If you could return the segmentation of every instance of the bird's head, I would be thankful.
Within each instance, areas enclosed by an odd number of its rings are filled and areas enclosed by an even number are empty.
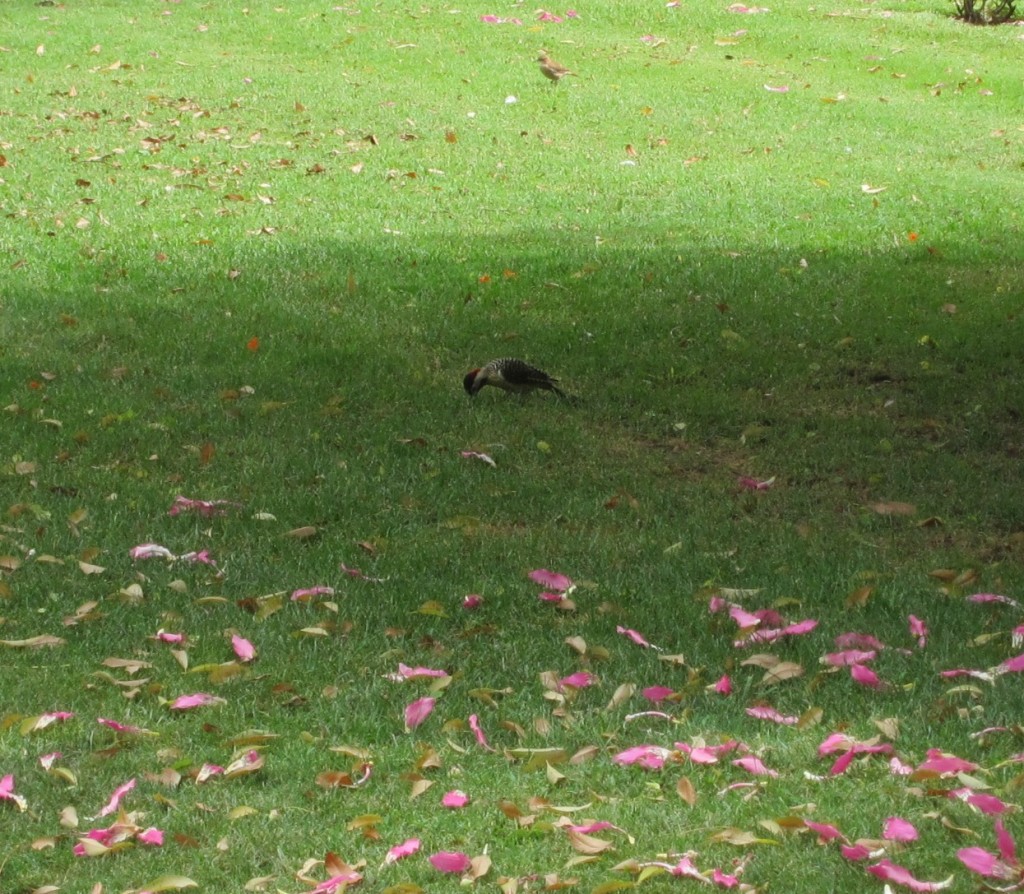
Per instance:
[[[547,64],[550,60],[548,55],[545,51],[541,51],[537,58],[537,62],[543,63]]]
[[[476,381],[477,375],[481,370],[478,368],[470,371],[464,378],[464,388],[470,396],[474,396],[482,385],[477,385]]]

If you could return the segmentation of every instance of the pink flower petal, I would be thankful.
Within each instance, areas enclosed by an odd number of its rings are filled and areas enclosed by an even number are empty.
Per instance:
[[[595,683],[596,678],[593,674],[584,671],[580,671],[562,678],[559,682],[559,688],[570,687],[577,689],[587,688]]]
[[[187,498],[179,495],[175,497],[173,504],[168,511],[168,515],[175,516],[181,513],[190,511],[204,517],[209,517],[221,515],[226,515],[226,506],[235,506],[239,504],[224,500],[207,501]]]
[[[865,845],[861,844],[850,845],[844,844],[840,846],[840,852],[843,857],[848,860],[857,862],[866,860],[871,858],[871,852]]]
[[[876,673],[871,669],[863,665],[855,664],[850,666],[850,674],[852,679],[859,684],[871,688],[877,689],[882,688],[882,682]]]
[[[1024,671],[1024,653],[1010,659],[1005,660],[998,668],[1003,672],[1019,672]]]
[[[953,882],[952,876],[945,880],[938,882],[926,882],[918,880],[906,869],[893,863],[886,858],[877,863],[867,867],[868,872],[885,881],[904,886],[915,892],[932,892],[942,890],[951,886]]]
[[[1004,595],[985,593],[979,593],[967,596],[966,601],[974,603],[997,603],[1006,604],[1015,607],[1019,607],[1019,603],[1015,600]]]
[[[482,728],[477,715],[474,714],[469,717],[468,721],[470,728],[474,735],[479,745],[486,750],[491,751],[495,751],[490,745]]]
[[[625,765],[638,764],[646,769],[660,769],[664,764],[666,759],[671,753],[668,749],[653,745],[639,745],[627,749],[617,754],[612,758],[615,763]]]
[[[436,699],[431,697],[423,697],[409,704],[405,710],[405,723],[406,729],[410,731],[414,729],[424,722],[434,709],[436,703]]]
[[[747,714],[757,719],[767,720],[785,725],[796,725],[799,721],[799,717],[792,715],[783,715],[774,708],[766,706],[756,706],[745,709]]]
[[[437,870],[447,873],[461,873],[467,871],[471,865],[471,860],[466,854],[459,852],[446,852],[442,851],[434,854],[429,857],[429,861]]]
[[[1016,864],[1017,862],[1015,843],[1014,839],[1006,829],[1001,820],[996,820],[994,826],[997,838],[997,842],[1002,858],[1008,862]]]
[[[765,491],[771,488],[775,482],[775,478],[765,479],[759,479],[747,476],[740,476],[737,481],[738,485],[742,488],[757,491]]]
[[[14,786],[14,779],[13,774],[8,774],[0,778],[0,800],[12,800],[23,812],[27,807],[27,801],[21,796],[15,793]]]
[[[909,629],[912,636],[918,637],[918,648],[924,648],[927,641],[928,631],[925,622],[911,614],[908,618]]]
[[[750,755],[739,759],[733,760],[732,764],[754,775],[774,777],[778,777],[779,773],[766,767],[758,757]]]
[[[645,648],[654,648],[651,643],[644,638],[638,631],[620,625],[616,627],[616,632],[627,637],[633,642],[638,645]]]
[[[416,838],[411,838],[400,844],[394,846],[389,849],[385,858],[385,864],[391,864],[399,860],[416,853],[421,848],[421,840]]]
[[[165,547],[151,543],[144,543],[130,549],[130,557],[135,560],[154,558],[163,558],[169,560],[173,560],[177,558],[172,552]]]
[[[790,88],[786,85],[773,85],[765,84],[763,88],[767,91],[777,93],[788,93]]]
[[[727,696],[732,694],[733,689],[731,680],[728,675],[723,675],[714,685],[714,689],[716,693]]]
[[[160,628],[153,638],[160,642],[173,645],[182,644],[185,640],[184,634],[167,632],[161,629]]]
[[[642,689],[642,694],[648,701],[657,704],[675,693],[670,687],[660,686],[653,686]]]
[[[98,723],[116,731],[120,733],[138,735],[153,735],[152,731],[144,728],[126,724],[106,718],[97,718]]]
[[[421,846],[421,841],[417,838],[410,838],[400,844],[392,846],[388,851],[384,861],[384,865],[389,865],[414,854],[420,850]]]
[[[572,580],[568,577],[562,574],[550,571],[546,569],[537,569],[528,574],[529,579],[538,584],[544,587],[559,591],[564,591],[570,589],[573,585]]]
[[[170,709],[175,710],[187,710],[199,707],[223,704],[226,704],[226,700],[222,698],[205,693],[197,693],[193,694],[180,696],[169,705]]]
[[[954,755],[947,754],[937,749],[929,749],[925,761],[918,765],[917,771],[933,772],[942,775],[964,772],[972,772],[978,769],[978,765]]]
[[[565,594],[560,592],[557,593],[553,592],[541,592],[538,596],[539,601],[556,602],[561,602],[565,600]]]
[[[464,458],[470,458],[477,459],[491,466],[496,468],[496,463],[492,457],[485,453],[467,450],[465,451],[461,451],[460,455]]]
[[[165,559],[172,560],[178,557],[167,548],[155,543],[142,543],[137,546],[130,549],[127,553],[134,559]]]
[[[853,632],[836,635],[835,640],[836,646],[840,649],[859,649],[880,651],[885,648],[884,644],[872,635]]]
[[[122,800],[131,790],[135,788],[136,782],[134,777],[117,788],[112,795],[108,802],[94,818],[98,818],[106,816],[118,809]]]
[[[240,661],[244,663],[251,661],[256,657],[256,650],[252,643],[246,639],[238,635],[232,635],[231,640],[233,651]]]
[[[877,656],[876,650],[861,650],[851,649],[838,652],[830,653],[823,656],[822,661],[827,664],[838,667],[862,664],[874,660]]]
[[[154,827],[149,827],[137,835],[137,840],[144,844],[155,846],[162,846],[164,842],[164,834],[162,830]]]
[[[433,669],[421,666],[413,668],[408,666],[403,663],[399,663],[398,676],[405,680],[410,680],[426,678],[440,678],[449,676],[446,670],[440,669]]]
[[[446,793],[442,798],[442,806],[449,809],[457,809],[462,808],[468,805],[470,800],[468,796],[463,792],[459,790],[453,790]]]
[[[462,607],[466,610],[475,610],[482,604],[483,600],[481,596],[476,594],[469,594],[463,600]]]
[[[957,856],[966,867],[973,872],[988,877],[996,876],[1006,878],[1005,870],[1010,869],[998,859],[996,854],[987,851],[979,847],[962,848],[957,852]]]
[[[883,839],[899,842],[910,842],[918,839],[919,835],[915,827],[909,822],[902,818],[893,816],[886,818],[883,829]]]
[[[300,601],[307,602],[320,595],[333,596],[335,593],[335,588],[327,586],[314,586],[314,587],[298,589],[294,590],[291,595],[291,601]]]
[[[835,825],[819,823],[805,820],[804,825],[809,829],[817,834],[819,842],[825,843],[837,839],[847,840],[841,832]]]

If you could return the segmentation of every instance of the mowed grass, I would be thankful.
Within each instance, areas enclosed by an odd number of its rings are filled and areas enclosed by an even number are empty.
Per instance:
[[[204,890],[310,890],[295,873],[330,852],[363,869],[365,889],[456,889],[425,857],[442,850],[492,858],[479,886],[595,888],[638,879],[621,861],[673,863],[691,849],[701,870],[737,868],[760,891],[880,890],[883,884],[787,816],[836,824],[848,839],[880,839],[887,816],[912,820],[921,839],[883,854],[923,878],[974,889],[956,849],[995,846],[992,819],[945,793],[973,785],[1016,804],[1022,701],[1017,677],[940,679],[942,669],[991,669],[1015,654],[1016,605],[965,602],[973,592],[1021,598],[1024,518],[1021,501],[1021,29],[967,29],[938,3],[771,5],[770,13],[736,14],[722,5],[606,2],[555,23],[519,6],[112,3],[0,8],[0,368],[3,372],[0,640],[60,636],[60,647],[0,651],[0,765],[28,806],[0,800],[0,890],[144,890],[167,873],[190,877]],[[936,747],[979,765],[963,777],[892,774],[883,754],[832,778],[817,746],[838,730],[862,742],[876,736],[912,768]],[[556,374],[578,402],[462,392],[464,372],[501,355],[518,355]],[[660,772],[613,762],[626,747],[742,740],[778,777],[672,757]],[[118,785],[135,778],[122,806],[139,826],[163,828],[166,842],[87,859],[72,853]],[[737,650],[737,624],[708,607],[714,597],[818,624],[811,633]],[[871,664],[883,688],[864,687],[818,661],[849,630],[888,644]],[[432,716],[409,733],[404,707],[431,692],[430,681],[392,682],[399,663],[447,670]],[[543,567],[572,576],[574,612],[539,600],[527,573]],[[195,782],[203,763],[225,765],[254,746],[265,760],[259,773]],[[140,543],[209,552],[217,566],[129,558]],[[595,834],[615,849],[589,855],[556,821],[616,824]],[[223,516],[167,515],[176,495],[231,502]],[[534,66],[541,47],[578,74],[552,87]],[[359,788],[323,788],[321,772],[358,773],[369,760],[373,774]],[[798,665],[804,673],[770,685],[756,653]],[[764,703],[804,720],[798,727],[752,719],[745,709]],[[542,677],[593,672],[593,686],[553,693]],[[169,702],[202,690],[225,704],[176,713]],[[232,632],[256,645],[256,662],[230,668]],[[187,669],[155,635],[161,629],[187,635]],[[382,867],[388,847],[416,836],[419,854]],[[115,735],[98,716],[149,729],[157,736]],[[695,884],[663,874],[642,880],[651,892]],[[472,798],[464,810],[443,809],[440,795],[458,788]],[[28,733],[33,717],[61,710],[75,716]],[[306,604],[288,597],[312,585],[336,589]],[[67,775],[47,774],[37,758],[55,751]],[[907,627],[910,614],[928,623],[924,649]],[[640,691],[652,685],[675,692],[656,707]],[[639,630],[660,652],[639,647],[616,628]],[[692,806],[676,792],[681,777],[694,785]],[[148,661],[132,674],[106,658]],[[707,689],[728,673],[732,696]],[[468,728],[476,714],[492,752]],[[512,751],[559,748],[544,759]]]

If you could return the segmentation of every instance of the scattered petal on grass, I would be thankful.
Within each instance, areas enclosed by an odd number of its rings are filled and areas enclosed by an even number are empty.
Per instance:
[[[471,864],[471,859],[466,854],[459,852],[447,852],[443,851],[434,854],[429,857],[429,861],[434,868],[442,872],[449,873],[462,873],[469,869]]]
[[[159,629],[153,638],[160,642],[175,645],[184,643],[185,638],[184,634],[168,632],[161,629]]]
[[[550,571],[546,569],[537,569],[528,574],[529,579],[536,583],[553,590],[562,591],[569,590],[573,585],[570,578],[562,574]]]
[[[326,596],[332,596],[336,593],[333,587],[325,586],[316,586],[314,587],[297,589],[293,591],[290,597],[292,601],[301,601],[305,602],[312,601],[315,597],[323,595]]]
[[[233,650],[239,661],[246,663],[255,659],[256,655],[256,650],[252,643],[248,640],[238,635],[232,635],[231,640]]]
[[[496,463],[492,457],[485,453],[467,450],[465,451],[461,451],[460,455],[464,458],[470,458],[477,459],[491,466],[496,468]]]
[[[162,846],[164,842],[164,835],[163,831],[155,827],[149,827],[137,835],[137,840],[144,844],[152,846]]]
[[[28,735],[32,733],[38,732],[50,726],[55,723],[61,723],[67,720],[74,718],[74,713],[65,711],[55,711],[32,717],[27,718],[20,723],[19,730],[22,735]]]
[[[764,706],[755,706],[746,709],[747,714],[758,719],[768,720],[774,722],[785,725],[796,725],[799,721],[799,717],[794,715],[784,715],[772,707]]]
[[[885,881],[906,887],[915,892],[932,892],[942,890],[951,886],[953,882],[952,876],[942,881],[936,882],[927,882],[918,880],[904,867],[894,864],[889,859],[884,859],[879,862],[867,867],[868,872]]]
[[[399,663],[399,669],[396,678],[403,680],[412,680],[426,678],[440,678],[449,676],[446,670],[440,669],[433,669],[421,666],[415,667],[409,667],[403,663]]]
[[[843,834],[835,825],[815,822],[805,820],[804,825],[810,830],[816,833],[820,842],[823,843],[838,839],[845,841],[846,837]]]
[[[851,649],[838,652],[829,653],[822,657],[821,662],[832,666],[839,667],[857,665],[861,665],[874,660],[877,656],[876,650],[865,650]]]
[[[554,602],[563,602],[566,598],[564,593],[546,592],[541,592],[538,596],[539,601]]]
[[[997,796],[988,793],[978,792],[966,787],[962,787],[948,792],[948,797],[960,799],[973,808],[986,815],[999,815],[1009,811],[1009,806]]]
[[[108,802],[94,818],[100,818],[108,815],[119,809],[122,800],[129,792],[135,788],[136,782],[134,777],[117,788],[112,795]]]
[[[441,802],[444,807],[450,809],[459,809],[468,805],[470,800],[466,794],[460,790],[453,790],[444,794]]]
[[[877,674],[871,669],[863,665],[857,664],[850,665],[850,674],[852,679],[859,684],[871,688],[877,689],[881,688],[883,684]]]
[[[14,779],[13,774],[8,774],[0,778],[0,800],[11,800],[23,813],[27,808],[27,802],[25,798],[14,791]]]
[[[580,671],[562,678],[558,681],[559,689],[566,687],[571,687],[574,689],[580,689],[588,687],[595,683],[596,677],[591,673],[584,671]]]
[[[172,702],[169,706],[171,710],[189,710],[199,707],[226,704],[226,700],[220,697],[205,693],[195,693],[193,694],[180,696]]]
[[[902,842],[909,842],[917,840],[919,835],[915,827],[908,821],[899,817],[893,816],[886,818],[883,829],[883,838],[887,840]]]
[[[372,583],[382,583],[386,581],[386,578],[374,577],[369,576],[362,572],[359,568],[348,566],[341,562],[338,569],[344,574],[352,578]]]
[[[1003,673],[1010,672],[1020,672],[1024,671],[1024,653],[1006,660],[999,665],[998,670]]]
[[[627,749],[615,755],[613,761],[622,765],[638,764],[647,769],[660,769],[664,764],[666,759],[672,752],[668,749],[654,745],[639,745]]]
[[[1009,605],[1015,607],[1019,607],[1019,603],[1013,599],[1000,594],[982,593],[978,593],[966,597],[966,601],[974,603],[999,603]]]
[[[105,718],[97,718],[97,723],[105,726],[119,733],[134,735],[157,735],[153,731],[143,728],[126,724],[113,720]]]
[[[927,627],[924,621],[911,614],[908,618],[909,629],[912,636],[917,637],[917,642],[918,648],[925,648],[928,635]]]
[[[763,88],[767,91],[777,93],[788,93],[790,88],[786,85],[773,85],[765,84]]]
[[[473,732],[478,744],[487,751],[495,751],[490,745],[480,723],[477,715],[474,714],[469,717],[468,721],[471,731]]]
[[[778,771],[770,769],[757,757],[753,755],[748,756],[731,761],[733,765],[745,770],[753,775],[766,776],[774,778],[779,776]]]
[[[651,686],[642,690],[642,695],[650,702],[657,704],[674,694],[674,690],[668,687],[662,686]]]
[[[410,731],[416,728],[426,720],[434,709],[436,703],[436,699],[432,697],[423,697],[409,704],[405,710],[405,723],[406,729]]]
[[[929,772],[941,775],[951,775],[963,772],[969,773],[978,769],[978,765],[974,763],[950,754],[944,753],[937,749],[929,749],[926,755],[926,760],[920,763],[916,769],[917,772]]]
[[[732,694],[733,689],[731,680],[728,675],[723,675],[714,685],[714,689],[716,693],[727,696]]]
[[[384,863],[387,865],[414,854],[421,848],[421,840],[417,838],[410,838],[404,842],[390,848],[386,855]]]
[[[770,489],[776,481],[775,477],[767,479],[759,479],[747,476],[742,476],[737,479],[738,485],[744,489],[759,491],[765,491]]]
[[[175,497],[173,504],[168,511],[168,515],[175,516],[183,512],[193,512],[204,517],[210,517],[226,514],[226,507],[239,505],[227,500],[218,500],[210,501],[191,499],[180,495]]]
[[[659,649],[653,645],[637,631],[632,629],[621,626],[616,626],[616,632],[627,637],[633,642],[641,647],[648,648]]]
[[[462,604],[463,609],[468,610],[475,610],[482,604],[483,600],[481,596],[477,594],[471,594],[464,597]]]
[[[225,779],[230,779],[254,773],[263,768],[264,764],[264,759],[260,752],[254,749],[250,749],[238,758],[230,763],[224,770]]]
[[[136,546],[130,549],[130,557],[134,560],[154,558],[163,558],[169,560],[173,560],[177,557],[167,548],[154,543],[144,543]]]

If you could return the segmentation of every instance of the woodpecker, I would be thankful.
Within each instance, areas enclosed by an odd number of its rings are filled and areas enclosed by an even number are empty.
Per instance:
[[[566,398],[566,394],[555,385],[558,380],[553,378],[543,371],[515,358],[502,358],[493,360],[481,368],[475,369],[466,374],[463,382],[465,390],[472,397],[486,385],[494,386],[513,393],[524,394],[534,390],[543,390],[552,391],[562,398]]]
[[[556,83],[562,78],[566,76],[575,76],[575,73],[554,61],[545,52],[541,52],[537,59],[541,73],[552,82]]]

